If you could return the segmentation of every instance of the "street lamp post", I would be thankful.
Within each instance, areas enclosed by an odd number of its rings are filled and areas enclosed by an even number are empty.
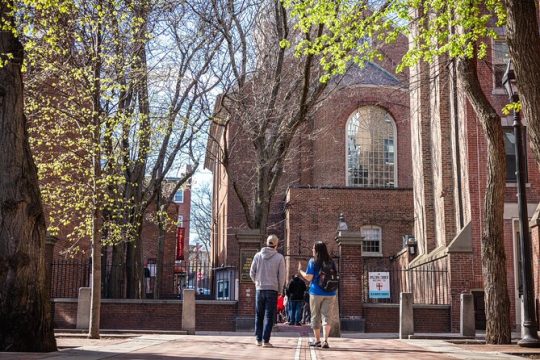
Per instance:
[[[522,142],[522,125],[520,115],[514,108],[513,113],[513,124],[515,145],[516,173],[519,217],[520,247],[520,252],[522,260],[522,271],[521,275],[523,294],[523,337],[517,344],[523,347],[540,347],[540,340],[538,337],[538,326],[535,314],[534,293],[531,262],[532,254],[531,243],[529,233],[527,205],[524,174],[525,164],[525,159],[524,148]],[[512,90],[512,81],[515,77],[512,70],[510,61],[502,79],[503,85],[510,101],[515,102],[519,101],[519,95]]]

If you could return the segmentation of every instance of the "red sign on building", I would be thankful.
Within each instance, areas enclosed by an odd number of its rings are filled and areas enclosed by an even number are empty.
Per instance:
[[[184,250],[185,232],[185,228],[183,227],[178,227],[177,230],[177,235],[176,256],[176,260],[184,260]]]

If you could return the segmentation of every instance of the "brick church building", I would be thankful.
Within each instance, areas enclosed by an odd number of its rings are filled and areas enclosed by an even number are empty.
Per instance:
[[[342,327],[369,331],[397,331],[399,291],[412,292],[415,299],[415,331],[459,331],[460,293],[472,293],[475,301],[476,328],[485,326],[481,261],[481,241],[487,173],[487,146],[482,128],[456,82],[456,77],[448,63],[420,64],[411,68],[407,78],[395,73],[395,67],[408,44],[402,42],[386,52],[386,60],[380,63],[368,63],[365,68],[351,70],[311,117],[308,124],[297,133],[296,144],[300,150],[293,151],[281,182],[281,191],[275,196],[268,232],[276,232],[283,241],[280,251],[285,255],[289,274],[295,273],[297,261],[310,257],[312,243],[321,239],[326,242],[332,255],[339,261],[341,280],[339,303]],[[219,125],[213,124],[204,166],[213,172],[212,260],[214,264],[240,267],[239,318],[249,319],[253,314],[254,287],[244,273],[250,258],[259,246],[258,232],[247,229],[242,210],[220,159],[220,148],[228,139]],[[508,166],[505,192],[504,223],[507,275],[513,328],[520,323],[519,241],[513,133],[510,117],[502,117]],[[508,52],[504,39],[491,42],[487,59],[478,62],[478,70],[484,91],[498,111],[508,102],[501,84],[502,72]],[[540,175],[532,154],[527,150],[527,189],[529,216],[533,216],[540,199]],[[370,298],[369,272],[389,272],[391,295],[389,299]],[[341,227],[346,223],[348,230],[337,232],[341,214]],[[238,166],[229,171],[251,171]],[[539,254],[537,249],[533,263],[538,263]]]

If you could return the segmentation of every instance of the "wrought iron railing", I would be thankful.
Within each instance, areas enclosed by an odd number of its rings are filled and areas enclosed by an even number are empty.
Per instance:
[[[418,267],[408,269],[400,267],[398,262],[383,258],[377,259],[365,259],[363,268],[362,285],[363,303],[399,303],[400,292],[409,292],[413,293],[414,303],[423,304],[436,304],[441,305],[450,303],[449,284],[448,272],[445,259],[428,263]],[[389,293],[387,297],[377,297],[376,284],[372,281],[371,286],[369,281],[370,273],[372,273],[372,280],[374,274],[379,273],[388,273],[388,278],[387,283],[381,281],[381,287],[388,286]],[[372,290],[372,296],[370,296],[370,290]]]
[[[90,283],[91,273],[91,266],[88,261],[66,260],[55,260],[52,265],[51,282],[51,297],[56,298],[78,298],[78,289],[81,287],[88,287]]]
[[[173,299],[181,298],[183,289],[194,289],[197,299],[235,300],[237,274],[236,269],[231,267],[221,268],[212,268],[208,262],[196,261],[189,262],[185,261],[170,263],[164,263],[160,272],[157,264],[150,264],[145,268],[143,283],[145,298]],[[80,287],[90,287],[91,271],[91,265],[90,261],[70,260],[55,260],[52,265],[51,282],[51,298],[76,298]],[[126,270],[124,266],[107,263],[102,265],[102,298],[125,298]],[[161,272],[161,283],[157,280]],[[159,296],[155,295],[159,287]]]

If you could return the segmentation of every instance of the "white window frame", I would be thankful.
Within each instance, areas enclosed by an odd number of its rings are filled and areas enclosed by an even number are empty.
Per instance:
[[[382,229],[380,226],[372,225],[364,225],[366,226],[362,226],[360,231],[362,235],[363,238],[362,243],[362,256],[365,257],[382,257]],[[378,230],[379,236],[378,240],[379,244],[379,251],[377,252],[372,252],[364,251],[364,241],[377,241],[377,239],[364,239],[364,231],[367,230],[375,230],[373,229]]]
[[[508,51],[499,55],[497,52],[498,47],[495,44],[505,44],[508,48],[506,37],[502,36],[496,39],[492,39],[492,61],[493,87],[494,91],[499,91],[504,92],[504,88],[503,88],[502,84],[497,84],[496,67],[504,68],[505,69],[508,63],[509,57],[509,53]]]
[[[183,203],[184,201],[184,189],[178,189],[174,196],[174,200],[172,200],[176,203]],[[181,196],[178,195],[181,194]]]
[[[395,120],[389,112],[384,108],[373,105],[367,105],[363,107],[378,107],[386,113],[383,121],[390,123],[392,127],[393,153],[393,163],[386,163],[383,151],[382,158],[382,162],[386,165],[393,165],[393,182],[388,180],[387,184],[392,184],[387,186],[372,186],[368,184],[365,185],[352,183],[349,174],[349,149],[350,145],[349,132],[349,127],[351,122],[362,107],[357,109],[350,115],[345,127],[345,172],[346,186],[370,188],[398,188],[398,155],[397,148],[398,150],[397,128]],[[381,138],[383,142],[389,139]]]

